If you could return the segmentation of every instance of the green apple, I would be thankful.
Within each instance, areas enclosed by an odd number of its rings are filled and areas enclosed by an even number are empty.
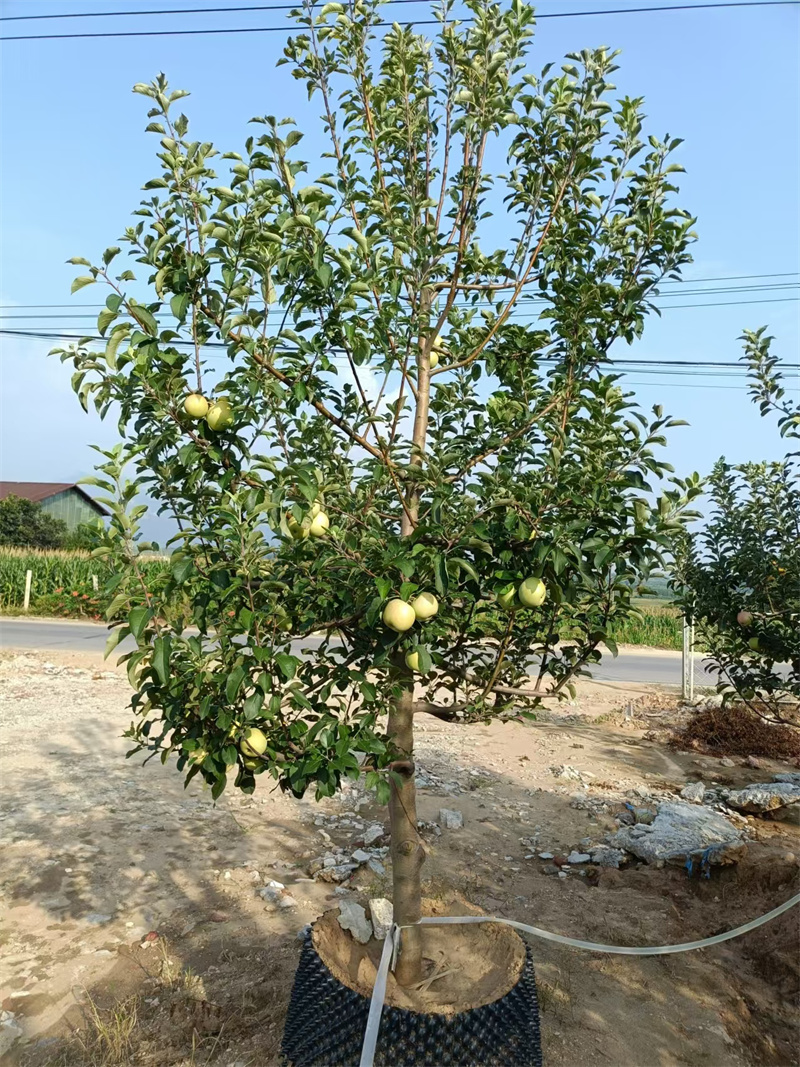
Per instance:
[[[287,520],[287,527],[292,538],[296,540],[301,540],[307,538],[309,534],[309,529],[295,519],[293,515],[290,514]]]
[[[522,582],[518,588],[517,593],[520,602],[524,607],[531,608],[539,607],[545,600],[547,593],[546,587],[540,578],[533,577],[529,577]]]
[[[209,409],[209,404],[205,397],[197,393],[192,393],[185,398],[184,405],[184,410],[193,420],[199,420],[205,417]]]
[[[389,601],[384,609],[382,617],[385,625],[399,633],[409,630],[414,624],[416,620],[416,615],[413,607],[408,603],[398,598]]]
[[[234,418],[233,411],[229,402],[227,399],[221,398],[212,405],[208,411],[206,418],[207,424],[212,431],[218,432],[227,429],[233,424]]]
[[[243,765],[246,769],[251,770],[256,770],[264,766],[263,762],[261,760],[252,758],[243,758]]]
[[[434,350],[443,351],[446,347],[444,339],[439,335],[437,335],[433,342],[432,347]]]
[[[325,536],[330,524],[327,514],[320,510],[313,518],[308,531],[312,537],[320,538]]]
[[[323,510],[319,502],[315,502],[312,506],[309,513],[311,519],[314,519]]]
[[[516,589],[513,585],[509,585],[503,590],[497,594],[497,600],[499,605],[504,609],[508,610],[514,607],[516,600]]]
[[[247,757],[256,757],[263,754],[266,750],[267,746],[267,737],[260,729],[253,727],[248,730],[244,737],[240,742],[240,751]]]
[[[416,597],[411,603],[416,620],[425,621],[435,616],[438,611],[438,600],[432,593],[423,592]]]
[[[760,642],[758,637],[753,637],[748,640],[748,646],[754,651],[759,651],[760,647]]]
[[[433,351],[430,355],[429,362],[430,369],[434,369],[439,363],[439,356],[437,352]]]
[[[751,626],[753,622],[753,616],[750,611],[743,609],[738,612],[737,617],[737,623],[741,626],[746,628]]]
[[[406,653],[405,660],[406,665],[413,671],[419,671],[419,653],[415,650],[410,652]]]

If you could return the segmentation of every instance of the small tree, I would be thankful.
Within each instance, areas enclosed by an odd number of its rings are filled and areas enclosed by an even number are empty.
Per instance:
[[[110,646],[132,632],[139,649],[126,657],[137,718],[130,732],[140,746],[176,755],[178,767],[209,782],[216,799],[230,780],[247,792],[263,772],[300,797],[310,786],[319,799],[361,773],[390,811],[395,916],[404,925],[420,918],[422,858],[415,807],[413,715],[422,709],[462,723],[532,710],[545,695],[564,696],[612,642],[609,628],[632,612],[632,596],[661,560],[697,486],[676,480],[654,499],[649,482],[672,470],[654,452],[671,422],[658,406],[648,421],[607,367],[611,345],[638,339],[660,283],[688,262],[692,219],[672,205],[675,140],[642,139],[641,99],[610,102],[615,55],[601,48],[570,55],[559,72],[524,70],[535,18],[529,6],[471,2],[472,25],[455,22],[446,3],[434,41],[395,24],[377,41],[380,5],[360,2],[302,8],[283,60],[321,103],[332,170],[309,185],[297,149],[302,136],[289,120],[261,117],[242,154],[228,152],[229,185],[210,168],[216,152],[209,142],[194,141],[163,76],[134,88],[151,102],[149,130],[160,137],[162,169],[123,239],[145,273],[134,291],[132,270],[111,273],[119,248],[109,248],[72,287],[104,282],[111,290],[97,327],[109,340],[103,353],[82,346],[61,353],[75,364],[73,383],[84,406],[118,407],[123,443],[106,453],[97,480],[114,515],[105,548],[116,560]],[[178,524],[170,573],[146,587],[138,564],[141,505],[126,510],[141,489],[147,491]],[[383,622],[387,602],[424,594],[434,616],[399,633]],[[404,937],[398,975],[406,983],[418,973],[421,948],[415,930]],[[322,635],[304,658],[293,653],[291,638]],[[204,398],[184,402],[187,392],[216,396],[203,422]],[[506,174],[491,174],[490,157],[504,155]],[[537,321],[525,326],[511,315],[532,308]]]
[[[692,619],[720,680],[717,687],[725,703],[741,701],[766,720],[797,723],[800,698],[800,451],[779,462],[730,465],[721,457],[707,482],[712,509],[707,525],[699,532],[687,537],[678,557],[677,577],[684,587],[680,599]],[[744,358],[750,369],[752,395],[764,415],[777,411],[781,436],[800,440],[800,408],[787,399],[777,358],[770,351],[771,340],[762,329],[744,332]]]
[[[32,501],[11,494],[0,501],[0,545],[9,546],[30,547],[44,549],[60,547],[67,533],[67,525],[61,520],[53,517],[43,510],[41,503]]]

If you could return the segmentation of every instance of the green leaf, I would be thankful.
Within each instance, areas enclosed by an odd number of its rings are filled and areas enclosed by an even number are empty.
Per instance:
[[[465,574],[479,584],[480,584],[480,578],[473,565],[463,558],[455,558],[450,561],[458,566]]]
[[[94,283],[96,280],[94,276],[88,275],[86,276],[80,276],[74,279],[70,291],[73,294],[84,287]]]
[[[171,644],[171,639],[169,635],[156,637],[154,644],[153,661],[152,659],[153,666],[162,684],[166,685],[169,675],[169,671]]]
[[[254,614],[249,608],[243,607],[240,611],[238,616],[239,622],[245,632],[249,632],[253,622]]]
[[[238,756],[238,749],[236,745],[232,744],[228,744],[222,749],[220,754],[226,766],[231,766],[237,762]]]
[[[259,717],[264,701],[264,696],[260,689],[256,689],[244,702],[243,709],[245,719],[249,721]]]
[[[117,317],[117,312],[106,308],[99,313],[97,323],[98,331],[101,336],[104,336],[108,327]]]
[[[107,640],[104,653],[105,660],[117,646],[130,632],[129,626],[118,626],[111,631]]]
[[[190,293],[180,293],[172,297],[170,301],[170,306],[173,316],[180,321],[184,319],[190,298]]]
[[[139,324],[145,332],[152,336],[158,336],[158,325],[156,320],[152,314],[145,308],[137,304],[130,305],[130,312],[133,317]]]
[[[178,585],[183,584],[193,572],[194,568],[194,564],[191,558],[183,558],[174,563],[172,569],[172,574],[175,581]]]
[[[446,595],[449,585],[449,581],[447,571],[446,559],[443,555],[439,554],[435,557],[434,564],[434,577],[436,589],[440,596]]]
[[[241,665],[237,665],[231,672],[227,679],[225,691],[226,700],[231,704],[235,701],[240,688],[247,674],[245,668]]]
[[[275,656],[275,662],[284,678],[288,681],[292,680],[295,676],[297,667],[300,661],[294,656],[284,653],[280,653]]]
[[[149,607],[143,606],[132,609],[128,616],[128,622],[131,632],[138,642],[148,623],[153,618],[153,612]]]

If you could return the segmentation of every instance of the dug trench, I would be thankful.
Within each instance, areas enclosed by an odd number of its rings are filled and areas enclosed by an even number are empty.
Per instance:
[[[37,656],[9,654],[0,661],[2,817],[0,1035],[7,1064],[22,1067],[87,1067],[97,1065],[268,1067],[277,1064],[284,1016],[300,951],[299,931],[341,902],[390,895],[382,809],[356,787],[323,804],[294,800],[262,783],[251,798],[226,793],[217,804],[194,782],[187,790],[172,766],[126,760],[127,680],[90,655]],[[626,803],[645,804],[677,794],[691,780],[738,787],[796,767],[764,759],[759,770],[735,760],[676,751],[658,737],[682,718],[672,695],[651,687],[584,683],[574,704],[551,710],[534,723],[460,727],[421,715],[418,724],[419,810],[427,852],[425,893],[443,908],[456,896],[485,912],[602,943],[657,945],[710,936],[768,911],[797,891],[800,829],[792,822],[747,817],[748,848],[740,863],[710,870],[710,877],[631,862],[619,870],[563,862],[571,851],[604,840]],[[675,956],[639,958],[588,953],[533,940],[545,1062],[555,1067],[597,1063],[625,1067],[788,1065],[797,1061],[798,921],[791,911],[753,933],[710,949]],[[362,849],[372,862],[357,863],[344,882],[327,881],[325,862]],[[427,952],[433,964],[448,970],[448,938],[441,930]],[[440,809],[460,812],[464,825],[453,830],[438,826]]]

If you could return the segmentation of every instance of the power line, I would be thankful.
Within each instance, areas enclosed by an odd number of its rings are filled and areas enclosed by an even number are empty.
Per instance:
[[[667,375],[684,375],[734,377],[746,374],[749,369],[740,361],[645,359],[628,358],[622,357],[603,361],[603,365],[617,366],[623,368],[627,368],[626,373],[646,372],[659,373]],[[58,340],[82,340],[106,343],[106,338],[53,331],[21,330],[0,327],[0,334],[31,339]],[[201,349],[228,350],[229,346],[223,342],[207,342]],[[168,347],[179,346],[194,348],[194,343],[189,340],[174,339]],[[538,362],[547,363],[556,361],[558,357],[546,355],[538,356]],[[731,374],[735,370],[740,374]],[[335,355],[341,350],[334,350]]]
[[[679,280],[670,280],[660,283],[661,286],[666,285],[682,286],[720,281],[771,278],[797,277],[800,272],[783,272],[779,273],[727,276]],[[0,310],[48,309],[101,308],[106,307],[104,303],[76,303],[59,304],[46,303],[42,304],[12,304],[0,305]],[[796,286],[800,283],[781,283],[774,285],[767,285],[755,287],[761,289],[776,289]],[[718,292],[737,291],[733,288],[720,288]],[[387,0],[387,2],[399,2],[399,0]]]
[[[47,40],[101,38],[206,35],[253,33],[285,32],[287,28],[286,24],[280,26],[229,28],[215,28],[180,30],[158,30],[26,35],[3,37],[0,41]],[[600,16],[688,10],[778,6],[798,6],[800,0],[726,0],[726,2],[648,6],[644,7],[544,13],[537,15],[536,19]],[[442,25],[439,19],[409,20],[406,24],[415,26]],[[374,26],[392,25],[387,21],[377,21]],[[456,19],[461,23],[474,22],[473,18]],[[256,6],[239,10],[260,10]],[[178,13],[164,11],[151,13]],[[271,10],[284,9],[272,6]],[[120,11],[119,15],[132,14]],[[221,10],[235,10],[230,8]]]

